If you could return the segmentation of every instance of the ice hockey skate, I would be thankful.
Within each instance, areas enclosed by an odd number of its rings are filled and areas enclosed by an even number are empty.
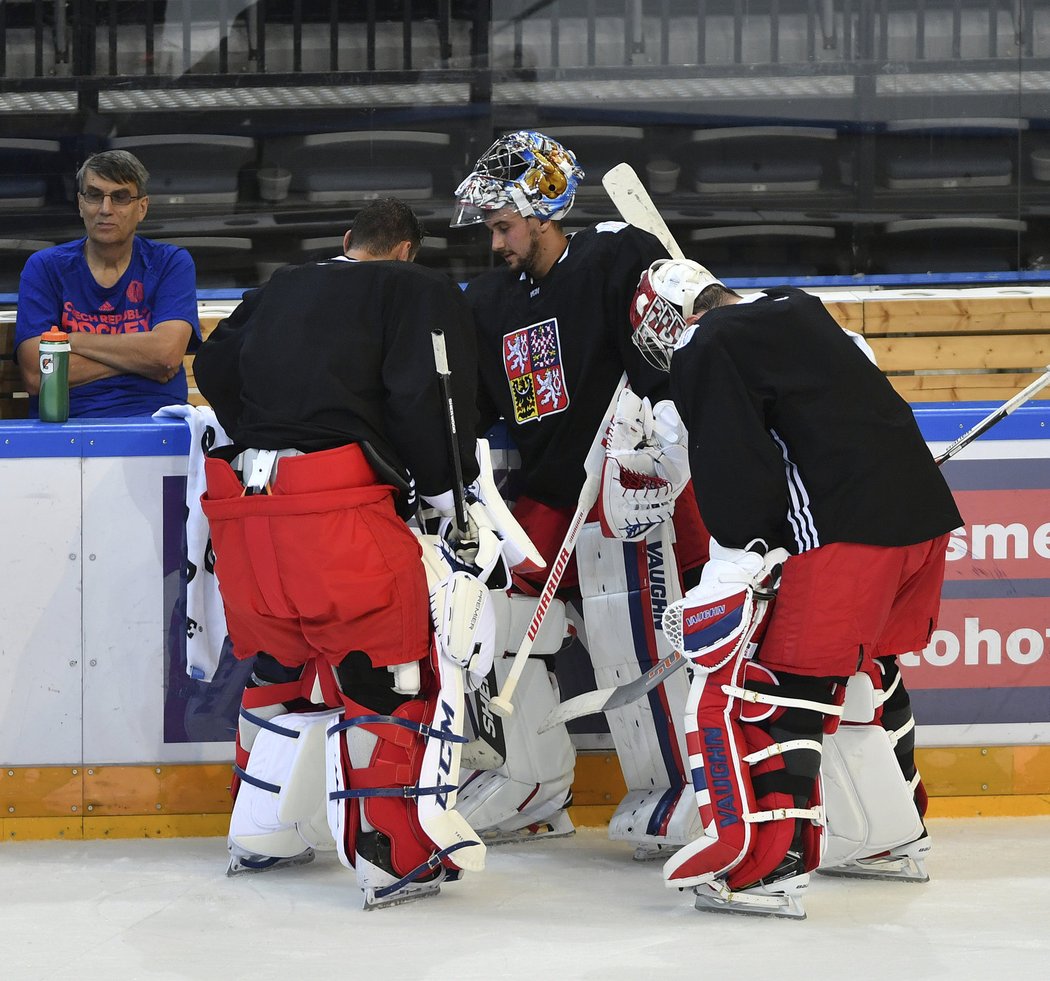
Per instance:
[[[920,837],[911,842],[900,845],[878,854],[845,862],[841,865],[820,869],[820,874],[837,877],[894,880],[918,883],[928,882],[930,877],[926,869],[925,860],[932,848],[932,844],[925,829]]]
[[[378,831],[361,831],[358,838],[355,868],[364,895],[363,910],[370,911],[438,896],[442,882],[454,881],[459,878],[459,871],[446,868],[435,855],[429,861],[401,878],[394,872],[390,852],[391,844],[388,837]]]
[[[644,843],[637,846],[632,855],[633,862],[646,862],[664,860],[682,848],[683,844],[672,844]]]
[[[797,852],[790,851],[782,862],[769,876],[752,886],[734,891],[730,889],[724,880],[717,880],[694,887],[696,909],[705,911],[776,917],[801,920],[807,918],[799,895],[808,887],[810,876],[804,870],[803,856]]]
[[[517,828],[493,827],[478,833],[483,842],[488,846],[522,843],[573,836],[576,830],[566,810],[563,809],[548,817]]]
[[[228,876],[250,873],[255,873],[308,864],[314,860],[315,852],[313,848],[307,848],[302,852],[296,855],[287,857],[277,857],[251,853],[231,841],[227,841],[230,859],[226,874]]]

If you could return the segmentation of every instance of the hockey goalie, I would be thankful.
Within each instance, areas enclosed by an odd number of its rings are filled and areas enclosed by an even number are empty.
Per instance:
[[[411,261],[422,243],[422,225],[407,206],[393,198],[362,206],[344,240],[344,255],[279,271],[261,289],[249,291],[230,317],[220,323],[195,357],[195,378],[233,444],[205,460],[207,491],[201,503],[211,527],[219,586],[235,657],[253,659],[253,675],[242,696],[228,846],[230,874],[304,864],[320,849],[334,850],[356,878],[369,910],[427,896],[485,864],[485,846],[456,807],[464,733],[464,691],[486,677],[494,653],[490,587],[506,589],[502,542],[482,501],[456,502],[463,483],[474,480],[475,360],[469,313],[458,286]],[[455,527],[442,535],[417,535],[409,526],[421,499],[440,512],[456,515]],[[445,342],[450,395],[444,399],[436,371],[434,336],[440,332]]]
[[[689,463],[700,512],[712,535],[711,556],[698,585],[664,615],[664,629],[695,669],[686,715],[693,783],[705,833],[664,864],[667,885],[694,888],[697,908],[803,917],[802,895],[812,872],[922,880],[929,839],[922,821],[926,801],[913,759],[914,720],[896,657],[926,645],[937,621],[949,533],[963,521],[912,414],[862,346],[837,324],[819,300],[793,288],[768,289],[744,298],[691,259],[654,262],[640,280],[632,310],[635,344],[653,364],[669,372],[672,396],[688,432]],[[784,558],[774,604],[763,608],[760,600],[776,554]]]
[[[562,580],[518,685],[513,716],[502,725],[506,751],[503,766],[471,777],[460,796],[460,808],[492,842],[572,833],[569,800],[576,752],[564,726],[537,736],[536,727],[559,701],[553,666],[563,640],[585,648],[599,686],[637,679],[670,652],[660,631],[660,615],[706,558],[707,537],[688,486],[684,432],[666,395],[667,378],[647,364],[630,342],[629,308],[639,273],[666,251],[657,237],[624,222],[604,221],[571,234],[562,228],[585,173],[572,150],[542,133],[525,130],[499,136],[456,190],[452,227],[484,226],[500,265],[468,282],[465,293],[474,315],[480,372],[479,401],[483,425],[503,419],[521,459],[521,491],[513,513],[551,567],[559,565],[562,546],[581,506],[587,519],[564,563]],[[609,730],[628,789],[609,825],[610,837],[630,843],[637,858],[661,856],[693,839],[700,829],[688,787],[682,717],[688,685],[678,675],[648,698],[606,714]],[[545,586],[545,575],[517,575],[506,649],[515,651]],[[594,440],[609,437],[592,473],[586,463]],[[501,687],[511,671],[507,659],[497,658],[493,687]],[[597,501],[583,501],[591,477],[601,480]],[[607,409],[626,375],[624,396]]]

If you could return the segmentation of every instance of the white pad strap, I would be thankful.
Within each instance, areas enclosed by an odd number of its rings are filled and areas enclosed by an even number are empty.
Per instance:
[[[753,823],[790,819],[808,819],[818,822],[822,822],[824,818],[824,809],[820,806],[809,808],[783,808],[754,812],[745,812],[742,817],[746,822]]]
[[[745,755],[743,758],[746,763],[753,764],[790,751],[800,749],[811,750],[818,753],[822,753],[822,744],[818,741],[806,739],[796,739],[774,744],[764,749]]]
[[[803,699],[798,699],[754,691],[746,688],[732,685],[723,685],[722,689],[725,694],[737,698],[746,703],[755,703],[790,708],[799,708],[837,717],[842,715],[842,707],[825,702]]]
[[[895,730],[886,730],[891,737],[892,745],[895,747],[899,742],[901,738],[914,730],[915,726],[915,719],[912,715],[903,726]]]

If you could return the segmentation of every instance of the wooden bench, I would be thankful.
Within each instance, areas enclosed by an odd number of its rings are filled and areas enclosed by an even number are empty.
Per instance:
[[[840,325],[863,335],[873,347],[879,363],[898,392],[910,402],[951,401],[1005,401],[1044,372],[1050,361],[1050,287],[1020,287],[852,291],[848,290],[816,290]],[[0,418],[25,417],[28,405],[18,369],[13,360],[14,308],[0,310]],[[200,301],[199,310],[203,337],[237,306],[235,301]],[[192,376],[192,356],[186,356],[190,403],[205,404]],[[1044,390],[1040,397],[1050,398],[1050,390]]]
[[[1003,287],[982,289],[920,289],[822,295],[834,316],[842,325],[863,335],[872,346],[879,364],[898,392],[910,402],[949,401],[1005,401],[1044,372],[1050,361],[1050,287]],[[1045,389],[1042,398],[1050,398]]]

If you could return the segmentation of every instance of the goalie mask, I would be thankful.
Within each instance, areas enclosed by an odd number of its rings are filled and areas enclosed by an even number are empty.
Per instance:
[[[630,320],[633,332],[632,338],[635,345],[649,363],[661,370],[668,372],[672,353],[686,328],[686,318],[691,317],[696,299],[708,286],[722,284],[711,272],[695,261],[684,259],[661,259],[656,261],[642,274],[630,307]]]
[[[573,153],[554,140],[534,131],[519,131],[501,137],[478,160],[473,171],[458,187],[450,227],[462,227],[481,223],[496,212],[508,208],[524,217],[534,216],[543,220],[561,220],[572,207],[579,181],[584,175]]]

